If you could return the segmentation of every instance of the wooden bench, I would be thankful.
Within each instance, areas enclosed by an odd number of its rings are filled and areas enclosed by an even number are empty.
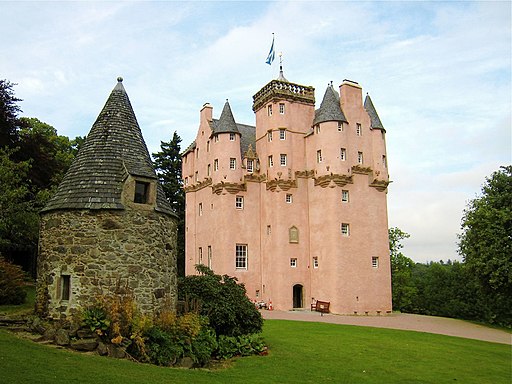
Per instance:
[[[330,302],[329,302],[317,300],[315,302],[311,304],[311,311],[315,311],[320,312],[323,317],[324,312],[325,313],[329,313]]]

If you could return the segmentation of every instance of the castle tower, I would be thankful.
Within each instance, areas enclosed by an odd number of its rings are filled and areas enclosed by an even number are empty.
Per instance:
[[[228,131],[233,135],[240,134],[240,145],[214,144],[219,121],[233,114],[225,106],[220,119],[205,118],[203,110],[197,139],[183,154],[183,171],[187,203],[186,216],[186,274],[194,274],[194,263],[208,264],[216,273],[234,276],[244,283],[251,299],[272,302],[276,309],[308,308],[313,299],[331,302],[331,311],[337,313],[377,314],[391,311],[391,290],[388,242],[386,193],[389,180],[386,161],[385,130],[368,95],[363,105],[361,87],[355,82],[344,80],[338,93],[331,84],[327,88],[319,108],[315,110],[314,88],[290,82],[285,78],[281,68],[279,77],[271,81],[253,96],[253,109],[256,121],[256,127],[243,125],[229,119]],[[214,167],[211,180],[192,180],[196,172],[200,173],[221,156],[225,167],[228,158],[242,157],[242,168],[228,175],[215,173],[218,168]],[[197,147],[209,147],[198,169]],[[203,127],[209,127],[212,146],[203,140]]]
[[[120,79],[111,93],[79,152],[56,192],[41,213],[36,304],[37,312],[41,315],[56,318],[66,318],[80,308],[93,304],[97,295],[132,292],[138,307],[143,313],[150,313],[159,309],[165,304],[175,305],[177,297],[176,266],[176,216],[166,199],[153,168],[149,154],[127,94]]]

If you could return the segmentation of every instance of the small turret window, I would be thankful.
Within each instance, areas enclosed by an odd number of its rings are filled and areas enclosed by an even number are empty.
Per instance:
[[[280,136],[280,140],[285,140],[286,138],[286,130],[284,129],[280,129],[279,132]]]
[[[230,168],[231,170],[235,170],[236,168],[236,158],[230,158]]]
[[[137,181],[136,180],[135,185],[134,202],[137,203],[143,204],[147,204],[148,203],[149,191],[149,183]]]
[[[317,162],[320,163],[322,162],[322,154],[321,150],[317,150]]]
[[[341,148],[340,151],[340,159],[341,161],[345,161],[346,159],[346,150],[345,148]]]
[[[230,133],[230,141],[235,141],[235,134],[234,133]]]
[[[272,131],[268,131],[267,136],[267,138],[268,142],[272,142]]]
[[[344,127],[343,126],[343,122],[338,122],[338,131],[342,132]]]
[[[272,109],[272,105],[268,105],[267,109],[268,111],[268,116],[272,116],[273,112]]]
[[[362,130],[361,125],[362,124],[358,123],[356,125],[356,134],[357,136],[361,136],[362,134]]]
[[[285,105],[284,103],[280,103],[279,106],[279,113],[283,115],[284,113],[285,115]]]
[[[248,159],[247,162],[247,171],[249,172],[253,172],[253,161],[252,159]]]
[[[363,158],[363,152],[358,152],[358,164],[363,164],[364,159]]]

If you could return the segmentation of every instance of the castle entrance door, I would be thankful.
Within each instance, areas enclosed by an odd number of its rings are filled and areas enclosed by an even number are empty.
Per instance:
[[[303,286],[299,284],[297,284],[293,286],[293,308],[303,308]]]

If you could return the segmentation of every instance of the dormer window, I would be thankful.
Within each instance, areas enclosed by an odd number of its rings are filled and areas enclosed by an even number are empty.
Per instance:
[[[150,184],[146,182],[136,181],[135,184],[134,202],[137,203],[143,204],[147,204],[148,203],[149,193]]]

